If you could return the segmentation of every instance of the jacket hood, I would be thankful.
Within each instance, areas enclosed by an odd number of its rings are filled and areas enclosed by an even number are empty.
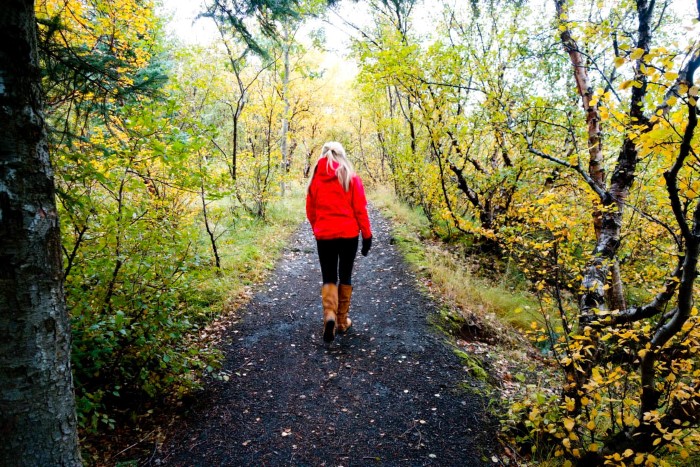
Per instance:
[[[329,168],[328,159],[325,157],[318,160],[316,171],[316,175],[322,180],[326,180],[330,179],[337,178],[336,171],[340,165],[335,162],[331,162],[331,166]]]

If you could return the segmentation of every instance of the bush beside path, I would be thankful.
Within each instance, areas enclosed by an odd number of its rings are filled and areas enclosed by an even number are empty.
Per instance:
[[[307,224],[302,225],[292,237],[274,273],[240,312],[240,320],[225,333],[222,346],[227,355],[223,371],[227,380],[212,382],[201,392],[164,448],[159,463],[167,465],[417,465],[464,466],[492,464],[491,458],[496,449],[497,421],[486,411],[487,400],[469,388],[477,386],[443,336],[428,323],[438,307],[417,288],[416,280],[391,243],[390,224],[373,209],[369,210],[375,237],[373,248],[367,258],[358,255],[353,279],[354,291],[350,313],[354,326],[328,346],[321,340],[320,273],[313,237]]]

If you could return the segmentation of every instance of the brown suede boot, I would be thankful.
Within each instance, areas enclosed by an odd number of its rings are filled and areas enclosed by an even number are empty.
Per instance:
[[[344,332],[352,326],[352,322],[348,315],[353,287],[351,285],[341,284],[338,290],[338,297],[337,330],[339,332]]]
[[[323,284],[321,291],[323,308],[323,317],[324,325],[323,340],[326,342],[332,342],[335,336],[336,320],[336,315],[338,308],[338,287],[333,283]]]

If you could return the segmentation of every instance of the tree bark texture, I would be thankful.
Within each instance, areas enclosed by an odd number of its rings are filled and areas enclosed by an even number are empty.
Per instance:
[[[597,106],[591,105],[593,90],[588,73],[588,69],[583,55],[579,50],[578,46],[567,27],[561,32],[560,37],[565,50],[569,56],[573,69],[573,75],[586,117],[589,158],[589,175],[596,185],[604,191],[606,187],[606,175],[604,169],[600,120],[600,116]],[[597,207],[593,215],[596,238],[599,238],[601,231],[601,211]],[[564,0],[556,0],[555,3],[557,15],[560,21],[565,11]]]
[[[70,466],[81,465],[77,439],[75,406],[70,361],[70,326],[65,304],[59,227],[54,194],[54,187],[42,110],[39,67],[37,58],[34,4],[32,0],[5,0],[0,10],[0,466]]]

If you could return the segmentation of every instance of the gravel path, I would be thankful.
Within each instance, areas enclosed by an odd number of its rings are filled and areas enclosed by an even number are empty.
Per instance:
[[[370,213],[375,239],[369,257],[358,257],[353,278],[354,292],[350,313],[354,326],[328,346],[322,342],[322,314],[320,298],[320,270],[310,229],[305,223],[293,236],[273,275],[241,312],[241,319],[224,336],[224,349],[228,356],[225,366],[230,381],[211,383],[200,395],[183,420],[178,434],[164,446],[163,464],[190,466],[247,465],[264,466],[297,465],[301,466],[426,465],[453,466],[489,465],[496,446],[496,421],[485,411],[486,401],[468,389],[471,378],[444,339],[427,321],[437,308],[417,288],[415,279],[390,241],[390,224],[371,208]]]

